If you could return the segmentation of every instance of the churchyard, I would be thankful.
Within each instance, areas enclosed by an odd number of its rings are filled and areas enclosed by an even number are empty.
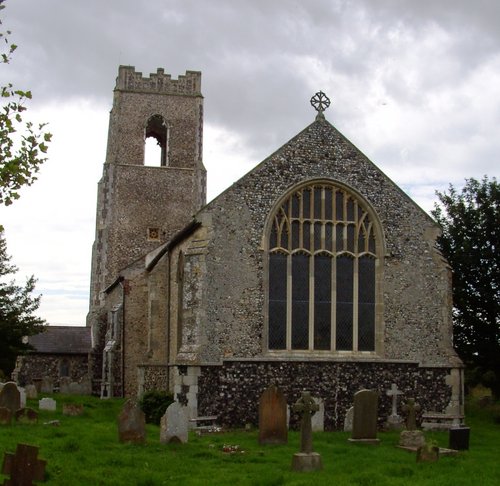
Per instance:
[[[117,419],[125,402],[119,399],[100,400],[93,397],[53,394],[57,404],[55,411],[38,409],[38,400],[27,400],[27,406],[38,412],[38,423],[12,421],[12,425],[0,425],[0,452],[2,460],[5,452],[14,453],[18,443],[38,446],[38,459],[46,461],[45,481],[36,484],[59,485],[161,485],[166,484],[199,485],[311,485],[333,484],[342,485],[469,485],[473,482],[482,485],[500,485],[500,469],[498,451],[500,436],[500,407],[479,408],[474,402],[468,406],[467,425],[471,427],[470,448],[453,456],[441,456],[437,462],[416,462],[416,454],[397,448],[399,431],[377,432],[379,443],[375,445],[349,442],[350,432],[313,432],[313,449],[321,455],[323,469],[312,472],[296,472],[292,470],[292,458],[301,448],[300,431],[289,431],[286,444],[260,444],[257,427],[246,430],[228,431],[198,435],[190,430],[187,443],[161,443],[159,426],[146,424],[146,438],[143,444],[123,443],[119,441]],[[425,432],[426,440],[435,442],[440,447],[448,447],[448,432]],[[0,474],[0,483],[9,476]]]

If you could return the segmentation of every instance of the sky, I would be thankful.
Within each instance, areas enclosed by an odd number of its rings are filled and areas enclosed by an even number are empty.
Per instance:
[[[161,67],[175,78],[189,70],[201,71],[204,100],[204,163],[208,172],[208,199],[213,198],[313,121],[316,113],[308,101],[318,91],[324,91],[332,101],[325,117],[424,209],[429,212],[437,200],[435,192],[463,186],[466,178],[498,177],[500,172],[500,4],[497,0],[237,0],[71,0],[6,0],[6,8],[0,12],[4,31],[11,30],[10,40],[19,46],[9,64],[0,65],[0,86],[10,83],[34,94],[25,118],[38,122],[47,122],[54,139],[34,185],[21,189],[21,198],[9,207],[0,207],[0,224],[4,225],[9,254],[19,269],[16,278],[20,284],[29,274],[38,278],[36,292],[43,294],[39,315],[53,325],[84,325],[88,307],[91,254],[95,231],[96,194],[106,150],[108,121],[118,65],[132,65],[145,76]]]

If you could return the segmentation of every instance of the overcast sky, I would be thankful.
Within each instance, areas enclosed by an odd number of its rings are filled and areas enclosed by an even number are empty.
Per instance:
[[[210,200],[314,120],[315,113],[308,102],[314,93],[322,89],[333,101],[325,117],[426,210],[432,209],[436,190],[445,191],[450,183],[461,188],[466,177],[499,176],[500,130],[500,4],[498,0],[203,0],[42,0],[8,0],[1,14],[4,30],[12,30],[11,40],[19,46],[10,65],[0,65],[0,86],[12,81],[18,89],[31,89],[34,97],[27,112],[30,119],[49,122],[54,137],[49,152],[49,160],[42,168],[37,183],[22,190],[21,200],[0,211],[0,223],[4,224],[9,252],[20,269],[18,277],[34,274],[38,278],[37,291],[43,294],[40,316],[52,324],[84,325],[88,306],[91,254],[95,228],[96,191],[105,156],[108,119],[118,65],[133,65],[146,76],[161,66],[175,78],[187,70],[201,70],[205,101],[204,162],[208,171],[208,191]]]

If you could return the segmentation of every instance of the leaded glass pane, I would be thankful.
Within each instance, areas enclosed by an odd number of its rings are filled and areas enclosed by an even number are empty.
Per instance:
[[[343,210],[343,201],[344,199],[343,194],[344,193],[339,190],[337,190],[336,195],[336,217],[337,221],[344,221]]]
[[[310,214],[311,194],[311,190],[309,189],[304,189],[303,192],[303,212],[302,216],[307,219],[311,217]]]
[[[287,315],[286,308],[286,300],[287,292],[286,288],[287,282],[287,256],[280,253],[272,253],[269,258],[269,349],[286,349],[286,319]]]
[[[314,216],[313,214],[314,219],[322,219],[321,205],[322,199],[322,188],[320,187],[314,187]]]
[[[362,351],[373,351],[375,348],[375,260],[367,256],[359,257],[358,268],[359,279],[358,306],[358,349]]]
[[[333,251],[332,245],[333,243],[332,239],[333,237],[333,224],[328,222],[325,226],[325,246],[326,250],[331,251]]]
[[[292,250],[300,248],[300,222],[298,221],[293,221],[292,224]]]
[[[347,251],[354,252],[354,238],[355,228],[353,224],[349,224],[348,226],[347,224]]]
[[[309,256],[301,254],[295,254],[292,258],[292,349],[308,349],[309,319]]]
[[[344,225],[342,224],[337,224],[336,227],[336,251],[338,252],[343,251],[344,247],[343,235]]]
[[[339,256],[337,260],[336,291],[337,289],[336,318],[336,350],[352,350],[353,346],[353,259],[345,256]]]
[[[311,230],[311,226],[310,222],[307,221],[303,223],[303,249],[310,250],[311,248],[311,233],[310,235]]]
[[[300,198],[298,194],[294,194],[291,201],[292,205],[292,217],[295,218],[299,218],[300,216]]]
[[[348,197],[347,200],[346,208],[347,210],[347,220],[350,221],[354,221],[354,200],[353,202],[352,198]]]
[[[332,220],[332,189],[328,187],[324,189],[325,199],[325,220],[329,221]]]
[[[322,226],[324,226],[320,223],[315,223],[314,226],[314,248],[315,250],[324,249],[322,245]]]
[[[277,234],[276,227],[274,224],[271,230],[269,247],[271,248],[271,249],[276,247],[277,245]]]
[[[314,348],[320,350],[328,350],[331,346],[331,297],[332,293],[331,284],[331,271],[332,261],[331,257],[324,255],[317,255],[315,259],[314,284]]]

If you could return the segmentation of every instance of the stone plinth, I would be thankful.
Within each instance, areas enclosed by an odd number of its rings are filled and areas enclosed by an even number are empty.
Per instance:
[[[320,470],[323,468],[321,456],[319,453],[314,452],[308,453],[298,452],[293,455],[292,462],[292,470],[300,472],[304,472]]]

